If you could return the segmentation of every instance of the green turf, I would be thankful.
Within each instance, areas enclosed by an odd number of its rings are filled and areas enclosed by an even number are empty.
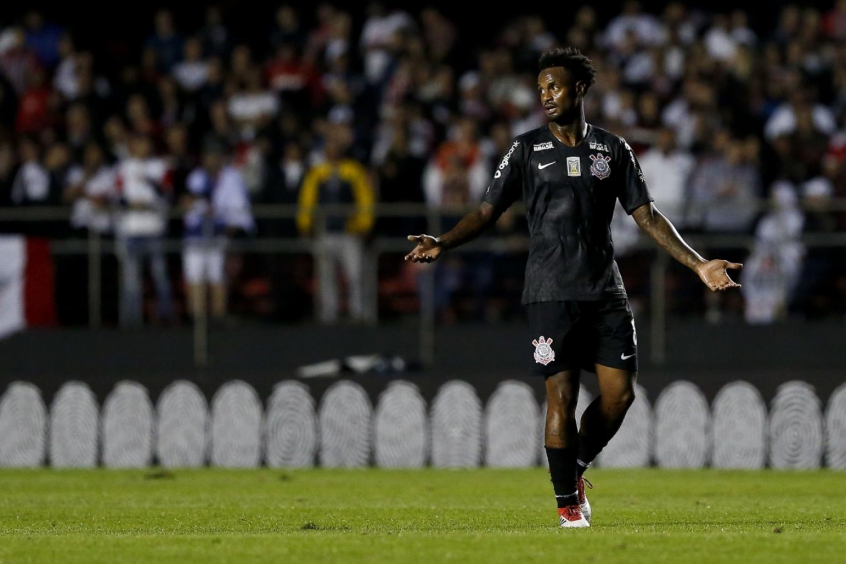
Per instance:
[[[100,471],[0,470],[0,564],[47,563],[119,564],[124,563],[372,562],[401,563],[476,562],[488,564],[537,562],[654,563],[736,562],[751,563],[846,562],[846,472],[729,472],[725,471],[591,470],[594,523],[589,530],[560,530],[546,470],[454,470],[388,471],[380,470],[238,471],[234,470]]]

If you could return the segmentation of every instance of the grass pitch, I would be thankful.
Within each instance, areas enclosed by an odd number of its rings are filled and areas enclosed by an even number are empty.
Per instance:
[[[591,470],[588,474],[596,487],[588,494],[594,508],[593,528],[585,530],[559,530],[551,485],[546,470],[302,470],[230,470],[64,471],[44,470],[0,470],[0,564],[51,563],[278,563],[309,562],[342,563],[525,563],[529,562],[618,563],[827,563],[846,562],[846,472],[759,472],[636,470]]]

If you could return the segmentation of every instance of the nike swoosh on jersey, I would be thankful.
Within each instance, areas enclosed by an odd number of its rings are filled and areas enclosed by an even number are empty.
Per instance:
[[[553,162],[546,164],[538,164],[538,169],[541,170],[556,163],[558,161],[553,161]]]
[[[634,353],[629,355],[621,354],[621,358],[622,360],[626,360],[635,356],[636,353]]]

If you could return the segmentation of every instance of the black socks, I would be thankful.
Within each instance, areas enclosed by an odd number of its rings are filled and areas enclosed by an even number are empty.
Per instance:
[[[558,506],[560,508],[578,504],[577,484],[577,477],[576,448],[555,448],[545,447],[552,481]]]

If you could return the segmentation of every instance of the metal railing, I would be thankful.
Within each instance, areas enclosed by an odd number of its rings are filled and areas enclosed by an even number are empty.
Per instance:
[[[101,277],[103,256],[116,253],[116,242],[110,238],[105,239],[96,231],[89,229],[87,239],[55,239],[51,241],[51,252],[58,255],[86,255],[88,259],[88,318],[90,327],[97,328],[102,324],[102,294]],[[657,364],[665,363],[666,358],[667,304],[665,289],[667,274],[671,259],[667,253],[660,251],[655,243],[646,237],[639,237],[632,250],[650,249],[657,251],[650,267],[650,286],[651,360]],[[440,235],[443,217],[459,217],[476,206],[449,206],[434,208],[421,204],[377,204],[372,212],[376,218],[426,218],[426,233]],[[227,250],[242,253],[283,254],[311,254],[315,259],[320,250],[311,238],[265,237],[259,233],[257,237],[231,241]],[[31,208],[0,208],[0,226],[10,221],[30,223],[67,222],[70,217],[70,207],[35,207]],[[431,365],[435,358],[436,312],[433,300],[421,301],[419,332],[419,353],[422,364]],[[756,240],[752,235],[718,235],[698,233],[682,233],[685,240],[695,249],[728,248],[752,250]],[[199,300],[201,307],[194,317],[194,359],[197,366],[205,366],[208,362],[208,313],[205,299]],[[408,253],[412,246],[405,237],[375,237],[369,248],[371,259],[376,260],[383,253]],[[251,209],[256,220],[295,220],[298,210],[297,205],[256,205]],[[809,248],[827,247],[846,248],[846,232],[808,233],[802,235],[801,242]],[[351,215],[356,208],[347,204],[317,207],[312,220],[318,234],[326,231],[326,221],[329,216]],[[483,237],[451,251],[457,253],[500,251],[500,242],[494,237]],[[163,250],[167,253],[180,253],[185,245],[182,238],[170,237],[163,240]],[[421,277],[420,293],[434,294],[435,279],[432,275]],[[846,199],[830,200],[823,212],[846,212]],[[168,214],[170,219],[182,218],[182,211],[173,208]],[[511,207],[511,213],[520,214],[525,212],[520,203]],[[770,209],[770,202],[761,200],[760,210]],[[376,292],[375,281],[369,291]]]

